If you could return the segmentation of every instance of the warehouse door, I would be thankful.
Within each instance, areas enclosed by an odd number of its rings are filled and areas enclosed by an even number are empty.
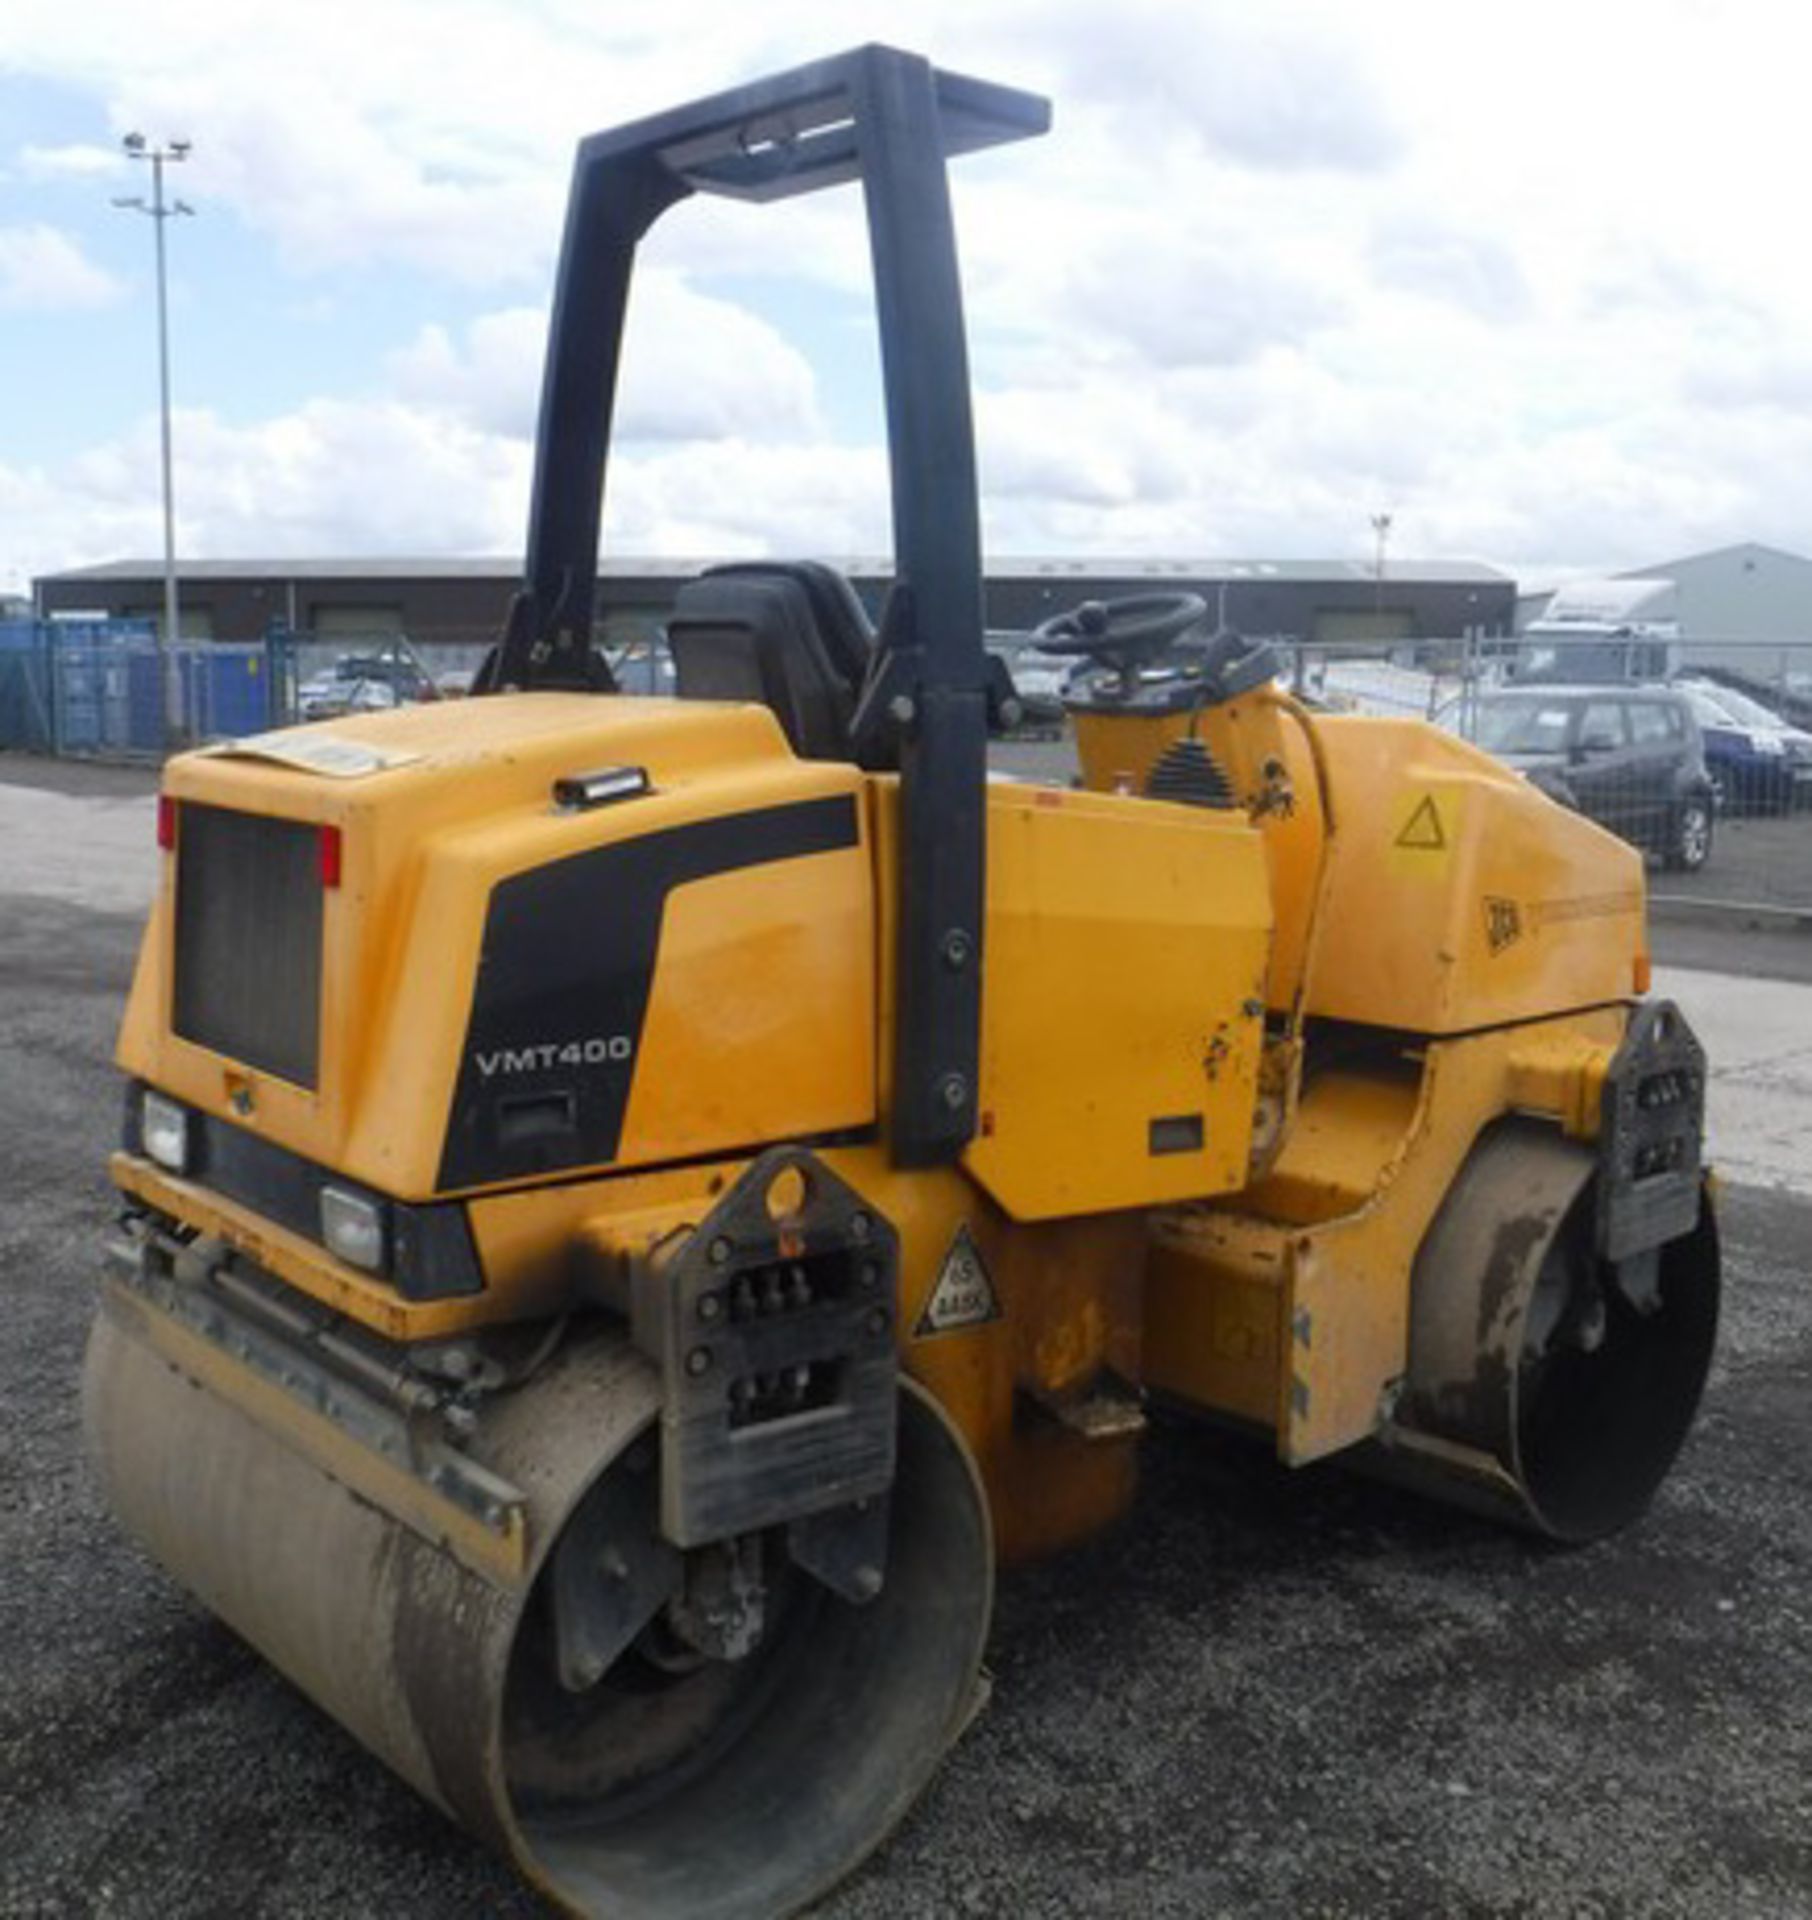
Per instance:
[[[1318,645],[1376,646],[1415,638],[1416,622],[1410,610],[1387,608],[1379,609],[1321,610],[1314,617],[1311,640]]]
[[[404,631],[401,605],[344,604],[340,605],[317,605],[312,611],[311,627],[315,636],[324,641],[356,641],[389,639],[400,635]]]
[[[179,638],[186,641],[207,641],[215,638],[212,606],[194,604],[179,600],[178,617]],[[155,605],[126,607],[123,617],[128,620],[148,622],[156,633],[162,635],[164,610],[161,602]]]

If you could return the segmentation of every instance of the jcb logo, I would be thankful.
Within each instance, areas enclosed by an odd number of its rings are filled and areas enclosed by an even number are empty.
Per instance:
[[[628,1035],[609,1035],[562,1042],[549,1042],[476,1053],[473,1057],[482,1079],[501,1076],[550,1070],[561,1065],[575,1067],[625,1064],[633,1057],[634,1043]]]
[[[1521,938],[1523,927],[1522,915],[1517,901],[1499,897],[1486,897],[1483,903],[1486,935],[1489,951],[1495,957]]]

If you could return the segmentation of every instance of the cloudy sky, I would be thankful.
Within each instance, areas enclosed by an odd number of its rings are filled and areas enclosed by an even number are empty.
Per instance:
[[[108,204],[149,184],[117,151],[128,128],[194,141],[174,184],[199,215],[171,225],[180,549],[194,555],[516,552],[521,544],[545,311],[573,141],[587,131],[873,37],[1055,98],[1052,136],[960,163],[957,178],[989,548],[994,555],[1365,556],[1372,512],[1390,511],[1395,555],[1489,559],[1532,581],[1653,562],[1747,537],[1812,552],[1812,249],[1802,197],[1812,176],[1812,26],[1776,0],[1523,0],[1515,6],[1387,0],[1254,5],[1248,0],[789,0],[785,6],[609,0],[9,1],[0,10],[0,589],[45,569],[159,550],[151,223]],[[617,554],[884,553],[889,539],[859,205],[848,191],[774,209],[689,205],[655,230],[630,336],[605,541]]]

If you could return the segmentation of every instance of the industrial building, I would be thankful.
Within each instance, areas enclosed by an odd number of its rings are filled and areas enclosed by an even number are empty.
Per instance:
[[[1680,621],[1684,635],[1758,641],[1812,641],[1812,559],[1760,543],[1746,542],[1631,570],[1620,578],[1666,578],[1674,582]]]
[[[1365,562],[1334,560],[1031,560],[1001,560],[988,567],[986,618],[990,628],[1021,631],[1081,600],[1173,589],[1200,591],[1225,621],[1247,633],[1331,644],[1509,634],[1514,623],[1516,584],[1499,570],[1477,563],[1392,561],[1381,573]],[[442,558],[185,560],[180,569],[181,622],[186,638],[258,639],[275,624],[333,641],[402,633],[418,644],[470,648],[495,635],[521,569],[515,558]],[[162,575],[158,562],[134,559],[56,572],[35,581],[36,610],[43,618],[162,616]],[[600,577],[605,626],[613,641],[641,637],[660,621],[680,584],[709,561],[632,559],[605,561]],[[857,559],[841,563],[872,610],[878,611],[892,577],[889,562]]]

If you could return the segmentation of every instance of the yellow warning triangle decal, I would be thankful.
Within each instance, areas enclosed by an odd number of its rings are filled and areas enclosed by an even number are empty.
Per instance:
[[[1424,795],[1395,841],[1395,845],[1401,848],[1432,851],[1445,850],[1447,842],[1440,816],[1433,794]]]

